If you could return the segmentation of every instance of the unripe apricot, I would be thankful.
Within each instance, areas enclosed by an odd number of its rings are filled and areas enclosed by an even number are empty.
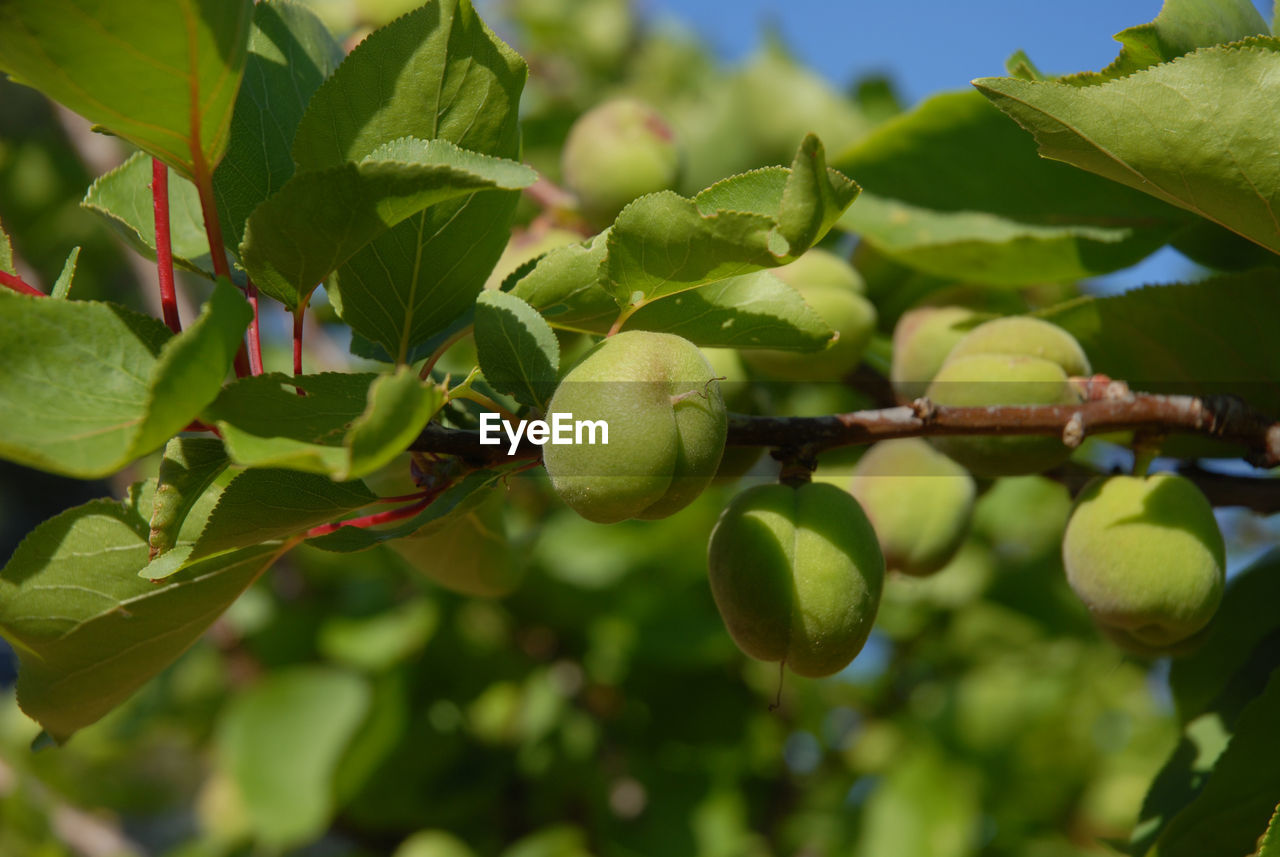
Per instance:
[[[895,393],[901,401],[908,402],[924,395],[929,383],[941,367],[952,349],[985,315],[970,308],[958,306],[927,306],[908,311],[899,320],[894,330],[892,360],[890,377]]]
[[[463,594],[480,597],[501,597],[515,590],[523,578],[524,565],[509,541],[504,518],[504,492],[495,491],[476,507],[456,516],[450,516],[428,532],[391,540],[388,544],[417,570],[446,589]]]
[[[969,525],[976,491],[973,479],[965,469],[920,439],[900,439],[878,442],[860,459],[854,471],[850,492],[859,502],[875,529],[887,568],[912,575],[926,575],[937,571],[947,564],[963,542]]]
[[[1058,364],[1042,358],[999,354],[977,354],[948,360],[928,387],[927,396],[931,401],[944,406],[979,407],[1002,405],[1062,405],[1080,403],[1082,397],[1071,385],[1066,374]],[[1062,462],[1071,452],[1057,436],[943,436],[929,439],[935,447],[977,475],[986,476],[1018,475],[1043,471]]]
[[[654,109],[636,99],[618,98],[600,104],[583,114],[571,128],[562,151],[561,167],[564,183],[578,198],[583,215],[596,226],[607,226],[629,202],[640,196],[674,187],[679,179],[682,156],[670,126]]]
[[[825,483],[809,483],[796,487],[778,484],[758,485],[736,496],[724,511],[712,533],[709,546],[709,575],[713,597],[732,638],[745,654],[764,661],[781,661],[797,675],[819,678],[842,670],[861,651],[873,624],[883,587],[884,563],[873,529],[856,501],[846,492]]]
[[[1063,538],[1062,551],[1068,581],[1104,633],[1128,648],[1151,653],[1166,651],[1196,634],[1208,624],[1221,600],[1224,583],[1225,546],[1210,505],[1195,484],[1181,476],[1163,473],[1148,477],[1118,476],[1099,478],[1089,483],[1078,497]]]
[[[1091,371],[1088,359],[1079,343],[1070,333],[1055,325],[1040,319],[1024,316],[1010,316],[985,322],[972,329],[956,344],[947,356],[947,361],[978,354],[998,354],[1037,357],[1058,364],[1068,376],[1086,376]]]
[[[630,330],[607,338],[588,351],[561,381],[548,406],[548,422],[559,412],[576,421],[604,421],[608,427],[608,443],[548,444],[542,448],[545,468],[559,497],[586,519],[605,523],[634,518],[661,518],[680,510],[698,496],[715,473],[723,453],[727,431],[727,417],[721,393],[706,359],[692,343],[676,335]]]
[[[743,357],[753,367],[772,376],[793,380],[838,380],[851,371],[860,363],[876,327],[877,315],[874,305],[863,296],[865,287],[861,277],[853,267],[836,255],[820,249],[811,249],[789,265],[776,269],[772,273],[797,290],[807,303],[838,335],[821,351],[807,352],[765,349],[744,350]]]

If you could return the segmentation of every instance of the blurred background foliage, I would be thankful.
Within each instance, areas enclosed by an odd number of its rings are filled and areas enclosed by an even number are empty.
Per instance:
[[[58,750],[30,751],[39,729],[15,707],[12,658],[0,661],[0,850],[5,857],[306,855],[310,857],[631,857],[861,854],[879,857],[1094,854],[1129,839],[1147,789],[1179,739],[1166,663],[1135,660],[1102,641],[1064,581],[1058,547],[1071,502],[1064,487],[1036,476],[985,484],[969,540],[950,566],[930,579],[892,577],[868,647],[846,670],[828,680],[779,679],[778,669],[743,659],[722,627],[706,582],[705,539],[725,502],[744,482],[716,485],[689,509],[667,520],[600,526],[578,518],[555,501],[540,475],[518,475],[461,545],[426,539],[418,551],[446,562],[501,564],[524,582],[502,600],[465,597],[442,589],[390,547],[348,555],[298,548],[253,587],[203,640],[126,704]],[[890,82],[872,77],[843,90],[809,71],[774,37],[746,62],[728,67],[685,31],[647,25],[624,0],[504,0],[481,9],[531,63],[523,117],[526,161],[556,180],[560,147],[574,118],[607,95],[630,94],[654,104],[670,119],[687,152],[680,191],[693,192],[728,174],[789,159],[804,132],[815,129],[835,156],[902,109]],[[24,88],[0,81],[0,213],[31,282],[52,282],[72,246],[80,246],[75,295],[143,306],[149,274],[79,202],[93,176],[125,154]],[[912,304],[946,299],[1006,313],[1045,306],[1077,292],[1073,285],[977,291],[906,269],[864,246],[855,257],[881,314],[878,356],[883,370],[893,323]],[[0,464],[0,556],[7,557],[23,534],[59,509],[121,489],[154,462],[106,484],[85,484]],[[312,0],[310,4],[346,44],[416,4],[399,0]],[[872,399],[843,387],[768,390],[770,413],[819,413],[872,404]],[[1236,571],[1278,537],[1278,522],[1231,510],[1222,514]],[[315,369],[347,360],[340,327],[308,337]],[[281,316],[266,363],[287,366]],[[509,546],[482,543],[491,525],[515,534]],[[848,474],[848,453],[823,462],[822,474]],[[745,479],[768,479],[775,465],[766,456]],[[187,279],[192,301],[207,287]]]

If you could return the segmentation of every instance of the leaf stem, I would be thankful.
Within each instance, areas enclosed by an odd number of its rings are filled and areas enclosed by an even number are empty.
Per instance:
[[[247,332],[248,346],[248,356],[251,374],[255,376],[263,374],[259,312],[259,294],[256,286],[250,278],[246,283],[246,297],[254,313]]]
[[[213,196],[212,175],[198,147],[193,147],[193,181],[197,189],[206,234],[210,247],[212,264],[216,276],[226,278],[231,282],[231,273],[226,257],[226,253],[215,201]],[[238,378],[252,374],[248,352],[243,341],[235,357],[235,372]],[[199,139],[197,134],[193,139]]]
[[[295,376],[303,375],[303,353],[302,349],[303,339],[303,326],[305,313],[308,305],[309,297],[302,300],[292,314],[293,319],[292,332],[293,358],[293,371]]]
[[[0,270],[0,284],[1,284],[21,294],[40,297],[49,297],[45,293],[27,283],[16,275],[9,274]]]
[[[473,326],[469,325],[460,329],[439,345],[426,361],[420,373],[420,379],[424,381],[428,380],[434,367],[445,353],[455,344],[473,331]]]
[[[307,531],[305,535],[307,539],[314,538],[332,533],[344,527],[357,527],[363,529],[411,517],[427,507],[435,498],[435,494],[431,494],[412,504],[395,509],[354,518],[320,525]]]
[[[159,288],[162,311],[165,323],[173,333],[178,334],[182,329],[177,304],[171,237],[168,183],[168,166],[160,160],[153,157],[153,177],[151,186],[155,227],[155,239]]]

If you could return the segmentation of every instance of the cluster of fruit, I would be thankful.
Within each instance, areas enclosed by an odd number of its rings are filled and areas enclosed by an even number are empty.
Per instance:
[[[916,576],[935,573],[949,562],[965,539],[978,487],[974,479],[1039,473],[1062,463],[1071,451],[1055,436],[989,436],[891,440],[876,444],[860,459],[847,488],[824,481],[754,486],[732,499],[712,533],[709,548],[710,586],[727,628],[744,653],[808,676],[830,675],[846,666],[863,646],[873,624],[887,570]],[[543,460],[557,494],[580,515],[595,522],[664,518],[689,504],[720,473],[744,471],[724,458],[728,419],[719,383],[726,354],[706,356],[688,340],[666,333],[623,331],[596,344],[566,374],[549,404],[549,412],[609,423],[609,445],[545,447]],[[1193,483],[1173,475],[1098,477],[1077,498],[1063,541],[1063,558],[1069,582],[1107,636],[1139,653],[1169,652],[1193,644],[1216,610],[1224,580],[1224,546],[1210,506]],[[995,318],[964,306],[929,306],[906,313],[895,328],[891,382],[902,402],[925,396],[936,404],[956,406],[1079,404],[1091,364],[1074,336],[1050,323],[1026,316]],[[600,106],[580,119],[565,147],[564,179],[591,224],[607,224],[633,197],[673,186],[680,169],[679,151],[661,118],[639,102],[620,100]],[[840,379],[859,366],[878,321],[857,271],[838,255],[815,249],[776,271],[837,334],[826,349],[813,353],[745,349],[741,356],[758,373],[789,380]],[[755,457],[735,456],[748,467]]]

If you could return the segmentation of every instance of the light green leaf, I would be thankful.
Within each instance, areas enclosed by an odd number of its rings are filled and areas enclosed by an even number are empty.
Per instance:
[[[537,179],[533,170],[515,162],[463,150],[448,141],[402,138],[378,147],[361,162],[296,173],[283,187],[255,209],[248,221],[240,251],[243,264],[260,291],[279,300],[292,310],[306,301],[317,285],[376,237],[423,209],[482,190],[523,188]]]
[[[78,246],[73,248],[53,286],[49,297],[56,299],[67,299],[72,285],[81,248]]]
[[[858,195],[858,186],[839,172],[827,168],[821,143],[810,134],[800,146],[791,168],[767,168],[729,178],[688,199],[669,191],[647,195],[632,202],[620,213],[607,238],[607,253],[600,270],[609,289],[619,302],[633,305],[712,282],[791,262],[820,239]]]
[[[0,272],[12,274],[16,274],[13,262],[12,249],[9,237],[2,224],[0,224]]]
[[[144,0],[113,0],[107,3],[84,0],[11,0],[0,5],[0,68],[177,169],[188,178],[210,174],[226,148],[232,111],[243,70],[252,11],[252,0],[177,0],[160,4]]]
[[[338,519],[350,512],[376,502],[377,498],[361,481],[335,482],[322,475],[277,469],[253,468],[240,473],[223,489],[213,488],[198,499],[206,511],[199,521],[193,512],[172,549],[156,558],[138,573],[151,580],[161,580],[204,560],[263,543],[278,543],[316,526]]]
[[[328,373],[318,375],[288,376],[276,373],[241,379],[226,388],[203,416],[218,425],[233,461],[249,467],[278,467],[328,475],[337,480],[355,479],[382,467],[408,446],[442,404],[443,396],[436,386],[422,383],[410,367],[402,367],[392,375]]]
[[[971,91],[937,95],[884,124],[839,159],[837,167],[860,182],[864,192],[842,217],[841,226],[862,236],[876,250],[918,270],[951,280],[1013,286],[1034,282],[1069,280],[1127,267],[1157,249],[1189,217],[1144,195],[1038,157],[1034,143],[979,95]]]
[[[498,392],[513,396],[519,402],[545,410],[545,404],[556,387],[559,365],[559,344],[551,328],[538,312],[526,302],[508,293],[496,291],[484,291],[477,298],[474,333],[479,364],[486,380]]]
[[[1189,804],[1167,823],[1150,853],[1164,857],[1201,857],[1208,854],[1247,854],[1254,851],[1280,798],[1280,744],[1276,732],[1280,719],[1280,669],[1273,674],[1264,691],[1241,712],[1229,744],[1216,761],[1203,787]]]
[[[1266,831],[1259,842],[1257,857],[1280,857],[1280,803],[1278,803],[1269,823]]]
[[[603,283],[601,268],[606,256],[609,229],[587,241],[555,249],[541,258],[511,285],[510,293],[535,307],[553,327],[592,333],[606,333],[622,309]]]
[[[446,139],[469,151],[508,158],[520,157],[517,105],[527,72],[524,61],[487,28],[466,0],[439,0],[401,17],[367,37],[316,92],[295,136],[294,155],[300,169],[318,169],[364,158],[381,145],[406,135],[424,139]],[[357,252],[326,287],[338,313],[357,333],[378,344],[397,362],[406,363],[415,346],[443,330],[470,309],[507,242],[518,194],[494,191],[438,205],[408,219]]]
[[[287,0],[268,0],[255,4],[243,79],[231,121],[229,141],[225,155],[213,176],[213,187],[225,240],[232,249],[240,246],[247,218],[257,206],[279,189],[295,172],[291,149],[296,129],[311,96],[342,60],[343,51],[323,24],[305,5]]]
[[[325,620],[317,639],[318,650],[328,659],[354,668],[375,672],[388,669],[417,654],[434,634],[439,622],[439,609],[434,602],[421,597],[369,616],[335,616]]]
[[[1079,86],[1092,85],[1124,77],[1140,70],[1175,59],[1199,48],[1236,41],[1269,32],[1266,24],[1251,0],[1165,0],[1160,12],[1152,22],[1124,30],[1114,36],[1123,46],[1117,59],[1099,73],[1085,72],[1061,78],[1063,82]]]
[[[139,253],[150,260],[156,260],[155,237],[155,219],[151,186],[153,175],[152,157],[136,151],[123,164],[97,178],[90,187],[81,205],[88,210],[100,215]],[[170,241],[175,263],[188,270],[212,279],[214,270],[207,236],[204,228],[198,192],[194,184],[182,176],[169,176]]]
[[[80,478],[94,478],[115,472],[137,457],[157,449],[215,399],[253,312],[235,287],[221,280],[196,322],[176,337],[160,322],[112,304],[80,301],[59,301],[5,294],[0,320],[0,394],[0,456],[34,467]]]
[[[19,654],[18,700],[23,709],[60,743],[131,696],[139,687],[179,657],[278,555],[279,546],[259,546],[198,564],[159,586],[136,575],[148,559],[146,519],[119,503],[102,499],[70,510],[42,523],[24,539],[0,574],[0,631]]]
[[[335,810],[335,773],[343,755],[369,711],[373,691],[361,676],[329,667],[305,666],[276,672],[234,700],[220,722],[216,743],[219,759],[237,785],[245,807],[251,829],[266,847],[280,849],[315,840],[328,826]]]
[[[1094,370],[1128,382],[1133,389],[1159,393],[1189,394],[1236,394],[1265,413],[1280,416],[1280,354],[1270,343],[1270,333],[1280,326],[1280,272],[1260,271],[1246,274],[1224,275],[1190,285],[1149,287],[1108,298],[1075,300],[1044,311],[1041,315],[1075,335],[1090,358]]]
[[[1273,155],[1280,145],[1280,129],[1257,118],[1268,115],[1280,94],[1280,40],[1261,36],[1230,45],[1204,49],[1097,86],[991,78],[974,81],[979,90],[1034,135],[1042,156],[1069,163],[1203,216],[1275,252],[1280,252],[1280,224],[1273,213],[1280,204],[1280,167]]]
[[[226,469],[230,462],[220,440],[211,438],[175,437],[166,445],[159,471],[153,506],[150,516],[149,548],[152,557],[167,552],[177,543],[179,532],[196,503],[213,483]]]
[[[897,763],[867,799],[859,852],[884,857],[909,857],[926,854],[936,857],[959,857],[972,853],[980,819],[981,808],[975,788],[974,775],[943,756],[927,744],[921,744]]]
[[[692,291],[676,294],[645,305],[626,320],[623,330],[638,329],[676,334],[702,347],[759,348],[814,351],[824,348],[835,333],[803,299],[797,291],[766,270],[719,281]]]

